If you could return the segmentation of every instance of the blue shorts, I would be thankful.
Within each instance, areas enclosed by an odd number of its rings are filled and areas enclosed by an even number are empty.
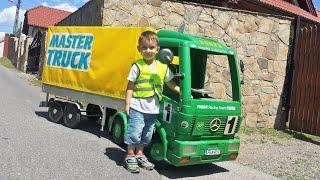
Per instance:
[[[124,138],[125,143],[129,145],[137,145],[139,144],[148,145],[151,141],[153,133],[154,127],[155,122],[158,117],[158,114],[149,114],[140,112],[130,108],[129,117],[128,128]]]

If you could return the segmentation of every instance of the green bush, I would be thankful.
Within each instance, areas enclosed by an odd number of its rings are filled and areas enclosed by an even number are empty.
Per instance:
[[[0,60],[0,64],[4,66],[5,67],[12,69],[16,68],[14,67],[9,59],[5,57],[1,57]]]

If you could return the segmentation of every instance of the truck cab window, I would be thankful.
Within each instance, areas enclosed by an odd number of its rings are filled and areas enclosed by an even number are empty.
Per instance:
[[[232,95],[231,76],[229,66],[228,55],[210,54],[206,51],[195,49],[191,49],[190,55],[191,57],[191,81],[192,95],[194,99],[205,98],[211,98],[225,100],[232,100]],[[204,68],[207,71],[203,71]]]

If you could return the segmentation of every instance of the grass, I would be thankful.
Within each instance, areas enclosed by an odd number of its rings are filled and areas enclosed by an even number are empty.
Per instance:
[[[9,59],[5,57],[1,57],[0,59],[0,63],[1,65],[10,69],[15,69],[15,67],[14,67]]]
[[[15,71],[18,71],[12,64],[10,60],[9,59],[5,57],[1,57],[0,60],[0,64],[5,67],[6,67]],[[42,83],[40,80],[36,79],[30,79],[32,80],[27,80],[29,81],[31,85],[41,87]]]
[[[41,80],[35,79],[30,80],[28,81],[32,84],[31,85],[39,87],[43,86],[42,85],[42,84]]]
[[[302,133],[303,132],[298,132],[291,130],[285,130],[285,132],[289,134],[295,138],[301,140],[309,142],[315,144],[320,145],[320,137],[308,134]]]
[[[293,135],[282,131],[278,131],[274,129],[264,128],[253,128],[246,126],[241,126],[240,130],[240,134],[241,133],[248,135],[252,135],[257,134],[257,133],[267,137],[274,137],[284,139],[289,139],[293,138]]]
[[[264,128],[253,128],[246,126],[241,126],[239,133],[241,133],[250,136],[254,136],[258,134],[262,135],[264,137],[274,137],[280,139],[284,139],[289,140],[293,138],[308,142],[315,144],[320,145],[320,137],[304,133],[291,130],[287,130],[279,131],[274,129]],[[278,144],[278,142],[273,140],[272,143],[274,144]]]

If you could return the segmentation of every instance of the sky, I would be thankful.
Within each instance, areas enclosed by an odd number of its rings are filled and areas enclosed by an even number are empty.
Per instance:
[[[38,6],[41,5],[45,6],[64,10],[68,11],[73,12],[83,5],[90,0],[21,0],[21,4],[19,16],[19,26],[21,21],[22,23],[24,19],[24,14],[27,10]],[[0,42],[3,38],[5,33],[12,33],[16,10],[16,5],[18,1],[19,0],[0,0]]]
[[[21,6],[19,16],[19,21],[23,23],[24,15],[24,14],[28,9],[42,5],[50,7],[56,8],[73,12],[83,5],[90,0],[21,0]],[[0,0],[1,1],[0,6],[0,41],[2,40],[5,33],[12,33],[16,9],[16,5],[18,1],[19,0]],[[316,9],[320,9],[320,0],[312,0]]]

